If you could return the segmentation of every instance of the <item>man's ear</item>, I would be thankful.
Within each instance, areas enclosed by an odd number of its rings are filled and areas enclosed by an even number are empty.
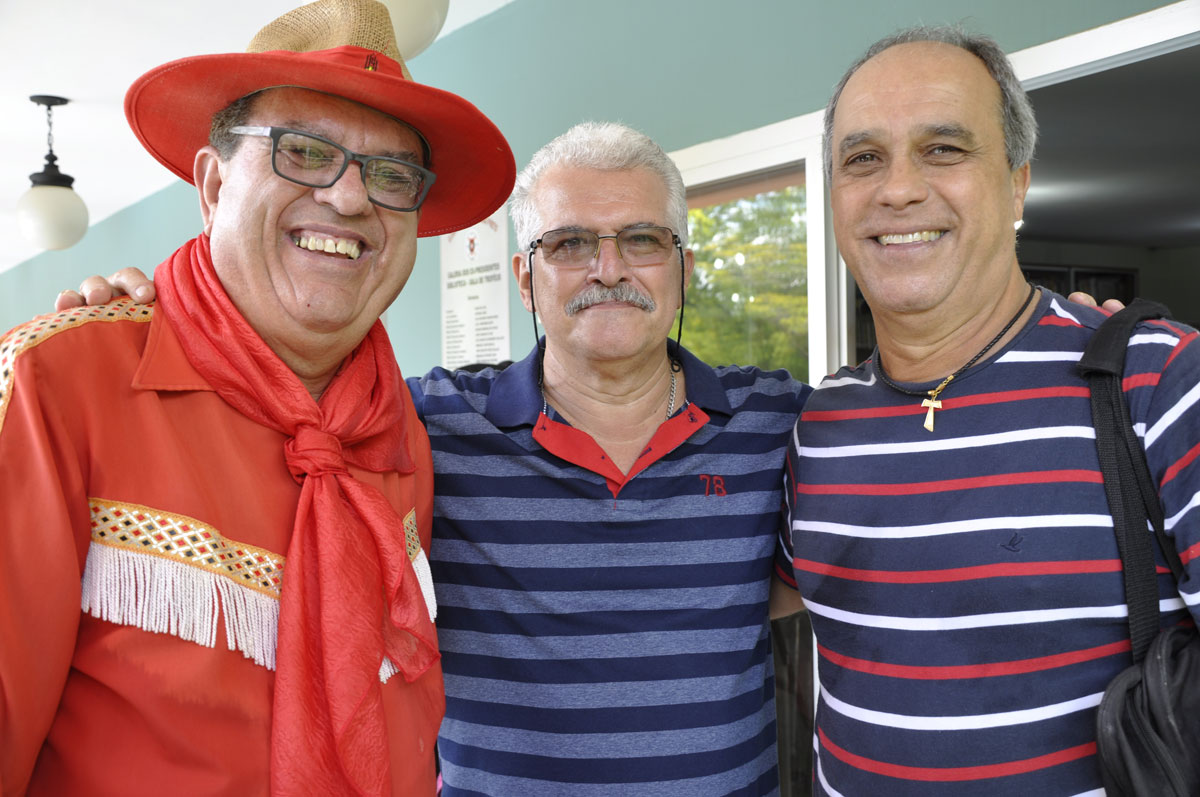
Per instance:
[[[685,249],[683,253],[684,257],[683,262],[684,273],[683,282],[685,294],[690,285],[690,281],[694,270],[695,263],[693,250],[689,249]],[[683,297],[681,297],[681,306],[683,303]]]
[[[1025,198],[1030,185],[1031,176],[1030,169],[1030,163],[1028,161],[1020,167],[1012,172],[1014,200],[1014,221],[1022,219]]]
[[[193,170],[194,182],[198,192],[204,233],[209,234],[212,228],[222,182],[221,161],[216,149],[209,144],[196,152]]]
[[[533,300],[531,292],[531,281],[527,253],[515,253],[512,258],[512,267],[523,304],[527,311],[533,312]]]

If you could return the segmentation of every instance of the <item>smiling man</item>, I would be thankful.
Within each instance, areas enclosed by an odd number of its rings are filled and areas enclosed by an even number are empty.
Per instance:
[[[584,122],[539,149],[518,178],[510,210],[521,248],[512,261],[524,305],[541,320],[545,335],[522,362],[474,373],[437,370],[408,384],[430,434],[435,466],[435,538],[432,561],[439,602],[439,635],[446,678],[447,707],[439,742],[446,794],[777,794],[774,691],[767,612],[772,589],[780,613],[799,606],[774,576],[782,494],[780,470],[792,423],[810,389],[780,371],[708,366],[668,338],[694,265],[687,243],[686,202],[680,172],[656,143],[625,125]]]
[[[467,227],[487,217],[507,198],[515,172],[511,152],[497,129],[469,102],[412,81],[400,58],[385,7],[369,0],[323,0],[291,12],[262,30],[247,53],[184,58],[151,71],[137,80],[125,100],[130,125],[152,155],[199,191],[203,230],[158,267],[155,307],[119,303],[44,316],[7,334],[0,343],[0,785],[2,793],[422,794],[434,792],[434,742],[444,705],[428,563],[432,477],[429,444],[378,317],[403,287],[413,268],[417,238]]]
[[[838,246],[871,307],[879,346],[870,359],[827,378],[811,396],[799,421],[788,460],[788,495],[796,577],[818,640],[821,693],[817,716],[817,787],[820,794],[1100,794],[1102,782],[1096,758],[1095,709],[1108,682],[1130,662],[1121,565],[1099,468],[1087,388],[1075,364],[1104,314],[1028,284],[1018,266],[1014,225],[1022,216],[1036,134],[1033,111],[1004,54],[991,39],[948,28],[919,28],[880,40],[846,73],[826,111],[825,161]],[[1178,592],[1159,552],[1163,625],[1200,619],[1200,461],[1200,348],[1195,331],[1167,321],[1140,325],[1127,352],[1125,393],[1168,519],[1167,530],[1189,571]]]

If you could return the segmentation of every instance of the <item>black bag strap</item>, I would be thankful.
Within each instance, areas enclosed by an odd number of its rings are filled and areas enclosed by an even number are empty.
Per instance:
[[[1144,320],[1171,316],[1163,305],[1136,298],[1130,305],[1105,321],[1092,337],[1078,365],[1089,384],[1098,453],[1107,496],[1123,566],[1126,601],[1129,607],[1129,622],[1133,661],[1140,664],[1159,628],[1157,579],[1151,537],[1146,533],[1148,522],[1152,524],[1159,543],[1177,581],[1182,578],[1182,566],[1174,546],[1165,536],[1163,514],[1154,483],[1147,466],[1141,442],[1134,431],[1122,388],[1126,348],[1134,327]]]

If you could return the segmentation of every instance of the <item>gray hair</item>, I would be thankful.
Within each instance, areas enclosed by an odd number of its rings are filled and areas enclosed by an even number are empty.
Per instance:
[[[647,136],[623,124],[608,122],[584,122],[574,126],[538,150],[517,177],[508,209],[516,231],[518,251],[523,251],[545,231],[534,202],[533,194],[539,180],[548,169],[558,165],[611,171],[646,169],[660,178],[667,191],[667,224],[675,230],[686,249],[688,243],[686,194],[682,178],[676,165],[657,143]]]
[[[828,183],[832,176],[832,137],[834,116],[840,96],[847,82],[864,63],[885,50],[897,45],[912,43],[933,42],[948,44],[967,51],[979,58],[999,87],[1001,94],[1001,112],[1007,161],[1012,170],[1032,160],[1037,138],[1037,125],[1032,106],[1026,93],[1016,76],[1009,59],[993,38],[985,35],[968,33],[960,26],[918,26],[899,31],[876,42],[848,69],[836,86],[825,112],[823,151],[825,177]]]

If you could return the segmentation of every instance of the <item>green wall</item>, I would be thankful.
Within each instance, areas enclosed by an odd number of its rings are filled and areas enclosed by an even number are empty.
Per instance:
[[[609,0],[603,4],[568,0],[519,0],[442,39],[410,64],[418,80],[464,95],[492,117],[509,138],[520,168],[537,148],[575,122],[588,119],[616,119],[643,130],[670,151],[821,109],[842,70],[871,42],[898,27],[921,23],[958,22],[994,36],[1010,53],[1168,4],[1147,0],[975,0],[968,6],[959,0],[860,0],[852,3],[821,0]],[[191,187],[180,183],[93,226],[82,243],[65,252],[43,254],[0,275],[0,329],[48,309],[57,291],[92,273],[109,273],[124,265],[154,265],[200,227]],[[422,373],[441,357],[437,240],[422,240],[414,275],[386,317],[401,368],[408,374]],[[514,355],[521,356],[533,345],[529,319],[513,290],[511,322]]]
[[[52,311],[55,297],[64,288],[77,288],[83,279],[94,274],[108,275],[126,266],[136,266],[148,272],[185,241],[198,233],[201,226],[198,201],[193,186],[178,182],[91,226],[80,243],[67,250],[44,252],[0,274],[0,329],[6,330],[36,315]]]

